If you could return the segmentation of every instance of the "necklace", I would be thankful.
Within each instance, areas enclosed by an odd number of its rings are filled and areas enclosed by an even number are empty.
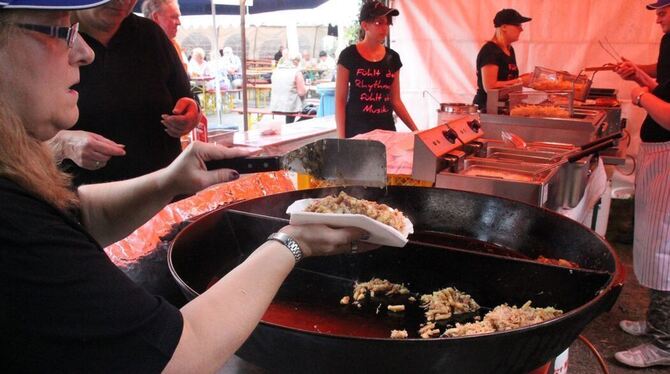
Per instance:
[[[371,50],[366,47],[364,43],[360,43],[356,45],[357,50],[362,57],[366,60],[373,62],[378,62],[382,60],[386,55],[386,51],[385,47],[381,46],[381,48],[375,46],[375,49]]]

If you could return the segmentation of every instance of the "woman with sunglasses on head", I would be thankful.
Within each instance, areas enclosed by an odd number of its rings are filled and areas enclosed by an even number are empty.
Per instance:
[[[336,102],[336,120],[338,135],[343,138],[348,138],[377,129],[396,131],[393,115],[394,110],[411,131],[417,131],[417,127],[404,105],[400,96],[400,79],[399,74],[402,64],[398,54],[384,45],[393,16],[399,16],[399,10],[385,7],[381,2],[374,0],[366,0],[361,8],[359,18],[361,30],[365,33],[363,40],[343,50],[339,57],[337,69],[335,98]]]
[[[487,94],[488,90],[508,87],[520,84],[528,85],[531,75],[527,74],[520,76],[512,43],[517,42],[523,29],[522,24],[533,19],[522,16],[519,12],[513,9],[503,9],[495,15],[493,22],[495,27],[494,37],[483,45],[477,56],[476,64],[477,72],[477,91],[473,101],[482,112],[486,112]]]
[[[285,278],[302,257],[337,254],[371,249],[370,245],[356,244],[365,232],[351,228],[334,229],[321,225],[286,226],[273,235],[244,261],[200,296],[179,309],[141,288],[122,273],[105,254],[104,247],[126,236],[154,215],[176,195],[193,193],[207,186],[236,179],[240,175],[232,169],[206,170],[204,161],[250,155],[244,149],[194,142],[166,168],[130,180],[81,186],[75,190],[70,189],[71,178],[57,168],[53,153],[44,142],[74,125],[79,115],[77,106],[78,92],[73,88],[79,81],[79,68],[93,61],[94,54],[72,23],[69,11],[105,4],[107,0],[7,0],[0,2],[0,98],[0,298],[0,356],[3,372],[153,373],[158,372],[197,373],[216,372],[252,332]]]

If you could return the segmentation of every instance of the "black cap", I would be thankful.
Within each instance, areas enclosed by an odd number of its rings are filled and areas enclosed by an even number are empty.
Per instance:
[[[532,18],[524,17],[517,11],[513,9],[503,9],[497,13],[494,18],[493,22],[495,27],[499,27],[506,24],[511,25],[518,25],[532,20]]]
[[[398,16],[400,12],[396,9],[388,7],[376,0],[367,0],[362,6],[360,11],[359,20],[360,22],[373,20],[379,17],[386,16]]]
[[[647,5],[646,8],[650,10],[654,10],[656,9],[663,8],[670,5],[670,0],[659,0],[659,1]]]
[[[327,52],[322,50],[322,51],[319,52],[319,57],[325,57],[327,56]]]

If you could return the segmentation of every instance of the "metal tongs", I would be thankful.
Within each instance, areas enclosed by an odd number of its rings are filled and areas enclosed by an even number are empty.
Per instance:
[[[521,149],[525,149],[527,148],[527,144],[523,138],[522,138],[518,135],[506,130],[501,130],[501,138],[506,144],[510,144],[514,146],[514,148]]]
[[[602,40],[598,40],[599,46],[610,56],[615,60],[615,63],[607,63],[601,66],[589,67],[584,68],[582,72],[593,72],[592,82],[596,72],[603,71],[614,71],[620,63],[624,62],[625,60],[617,51],[607,37],[605,37],[603,42]]]
[[[604,38],[604,44],[602,40],[598,40],[598,43],[603,50],[614,59],[616,64],[618,64],[624,61],[624,59],[617,51],[607,37]]]
[[[615,71],[618,65],[611,63],[607,63],[601,66],[589,67],[584,68],[583,72],[594,72],[595,76],[595,72],[602,71]],[[593,81],[593,76],[592,79]]]

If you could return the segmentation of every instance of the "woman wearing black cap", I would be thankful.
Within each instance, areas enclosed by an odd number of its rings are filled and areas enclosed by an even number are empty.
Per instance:
[[[361,8],[359,19],[361,28],[365,33],[363,40],[356,44],[348,47],[341,52],[338,62],[336,84],[336,120],[339,137],[347,138],[376,129],[381,129],[395,131],[393,110],[412,131],[418,130],[401,99],[400,94],[399,71],[402,65],[399,55],[383,44],[388,34],[393,16],[399,15],[399,11],[385,6],[377,0],[365,2]]]
[[[473,103],[478,105],[485,113],[487,98],[487,90],[502,88],[520,84],[528,84],[529,74],[524,74],[520,78],[512,43],[518,40],[523,29],[522,24],[531,20],[531,18],[525,17],[513,9],[501,9],[494,18],[495,33],[492,39],[486,42],[479,52],[476,60],[477,72],[477,84],[478,88]]]

